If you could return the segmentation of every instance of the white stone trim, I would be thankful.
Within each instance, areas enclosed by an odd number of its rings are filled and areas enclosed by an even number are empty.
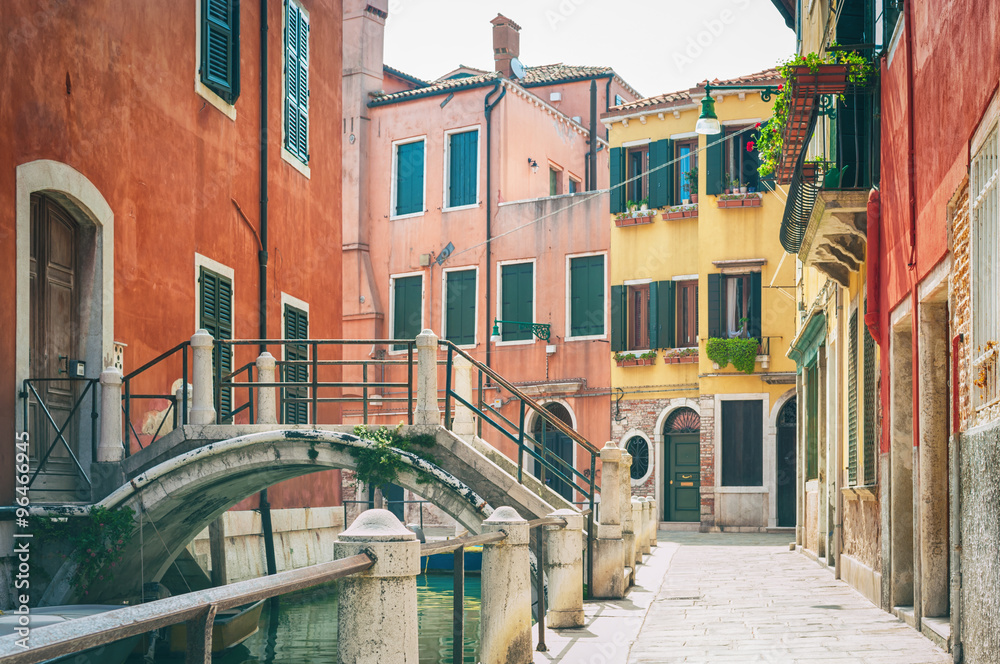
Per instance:
[[[88,337],[85,346],[86,360],[95,366],[89,371],[99,373],[104,367],[113,365],[115,355],[114,340],[114,213],[105,198],[89,179],[71,166],[56,161],[41,159],[17,166],[15,203],[16,285],[15,395],[22,389],[23,380],[29,377],[30,316],[30,199],[32,193],[49,193],[64,199],[76,208],[68,210],[79,225],[95,227],[93,278],[94,292],[100,299],[91,302],[90,317],[96,328]],[[18,431],[25,428],[22,409],[15,407],[15,423]]]
[[[911,301],[910,297],[907,297],[890,312],[890,327],[894,329],[898,327],[907,329],[910,325]],[[852,308],[857,308],[855,303]],[[848,314],[848,321],[850,314]]]
[[[952,265],[950,252],[940,263],[932,269],[918,285],[918,301],[923,302],[933,299],[938,300],[943,300],[947,298],[947,289],[948,281]]]
[[[446,212],[476,208],[480,207],[482,155],[483,134],[481,124],[476,124],[444,131],[443,159],[442,202],[441,212]],[[459,206],[449,207],[450,168],[450,139],[453,134],[467,133],[474,130],[477,132],[476,174],[475,179],[476,185],[475,202]]]
[[[652,283],[652,278],[642,278],[640,279],[623,280],[623,285],[626,286],[643,285]]]
[[[631,429],[623,435],[619,441],[619,447],[625,450],[628,441],[632,438],[637,436],[643,438],[647,445],[649,457],[649,461],[645,475],[640,479],[637,480],[630,477],[632,487],[640,486],[646,482],[653,471],[655,465],[654,460],[654,444],[650,439],[647,433],[637,429]]]
[[[502,266],[526,263],[532,263],[532,317],[531,323],[540,323],[536,318],[538,305],[537,298],[537,280],[538,276],[536,258],[516,259],[497,262],[496,277],[496,287],[497,319],[504,320],[501,309],[502,303]],[[493,342],[496,347],[505,346],[528,345],[535,344],[538,340],[533,333],[529,339],[514,341],[502,341],[502,334],[501,341]],[[492,320],[487,322],[492,331]]]
[[[458,272],[475,270],[474,304],[475,308],[474,315],[475,324],[474,335],[474,339],[472,345],[458,345],[457,347],[464,349],[473,349],[478,345],[479,333],[479,303],[478,292],[480,283],[479,268],[478,264],[473,265],[457,266],[444,268],[442,271],[441,282],[441,339],[447,339],[447,273],[452,272]]]
[[[233,333],[235,337],[236,313],[236,282],[234,269],[199,253],[195,252],[194,257],[194,286],[195,290],[194,325],[194,330],[200,329],[200,311],[201,305],[199,284],[200,268],[205,268],[229,279],[232,286],[232,299],[231,304],[232,312]]]
[[[391,170],[389,211],[389,220],[397,220],[423,216],[427,207],[426,191],[427,187],[427,177],[428,147],[427,134],[391,141]],[[402,215],[395,215],[396,208],[398,153],[398,146],[418,142],[424,142],[422,203],[419,211]]]
[[[200,76],[201,58],[201,42],[202,0],[195,0],[195,43],[194,89],[196,93],[234,122],[238,114],[234,105],[229,104],[213,91],[202,83]],[[241,47],[240,51],[242,56],[243,51]]]
[[[696,281],[700,278],[698,274],[690,274],[688,275],[678,275],[671,278],[672,281]]]
[[[565,282],[565,318],[564,341],[580,341],[604,339],[608,338],[609,307],[608,288],[608,251],[599,251],[566,255]],[[589,257],[594,256],[603,256],[603,287],[605,295],[603,317],[603,327],[604,333],[599,335],[590,335],[572,336],[571,285],[571,267],[572,259]]]
[[[690,132],[683,132],[672,134],[668,137],[672,140],[682,140],[695,139],[699,137],[699,133],[692,131]]]
[[[623,142],[621,145],[622,148],[627,148],[644,146],[650,144],[653,140],[650,138],[645,138],[641,139],[637,139]]]

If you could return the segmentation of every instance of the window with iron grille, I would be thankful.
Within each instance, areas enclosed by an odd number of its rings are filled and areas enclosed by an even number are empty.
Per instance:
[[[997,186],[998,173],[998,130],[994,127],[973,160],[971,169],[972,261],[973,395],[974,404],[978,409],[1000,401],[1000,378],[997,365],[1000,340],[1000,299],[996,296],[1000,285],[1000,263],[996,258],[1000,250],[1000,203]]]
[[[848,375],[848,484],[855,487],[858,483],[858,344],[858,315],[856,310],[850,317],[849,328]]]
[[[876,343],[866,326],[864,333],[864,434],[863,465],[864,484],[871,485],[876,484],[876,429],[875,425],[877,396],[876,367]]]

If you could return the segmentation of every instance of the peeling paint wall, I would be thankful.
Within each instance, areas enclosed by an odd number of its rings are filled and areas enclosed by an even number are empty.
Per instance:
[[[843,526],[843,553],[852,557],[871,568],[876,572],[881,572],[881,541],[880,537],[881,523],[881,509],[879,500],[862,500],[854,499],[850,500],[845,497],[844,503]]]

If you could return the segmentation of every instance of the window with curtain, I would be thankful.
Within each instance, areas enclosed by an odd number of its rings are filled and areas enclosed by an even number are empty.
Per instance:
[[[679,201],[690,198],[692,193],[697,194],[697,190],[693,191],[686,174],[693,168],[697,168],[698,159],[697,139],[674,142],[676,152],[674,157],[678,160],[674,169],[676,174],[674,186],[677,194],[674,200]]]
[[[638,205],[640,201],[648,196],[648,164],[649,154],[648,145],[629,149],[626,156],[626,173],[628,182],[626,186],[626,202],[629,200]]]
[[[739,184],[733,186],[745,186],[755,191],[759,189],[760,181],[758,170],[759,163],[756,142],[757,133],[747,125],[745,126],[728,126],[724,128],[727,139],[725,146],[725,171],[730,181],[737,180]],[[723,181],[723,187],[729,186],[729,182]]]
[[[724,279],[725,319],[725,333],[728,338],[732,338],[740,336],[748,329],[750,296],[750,275],[726,275]]]

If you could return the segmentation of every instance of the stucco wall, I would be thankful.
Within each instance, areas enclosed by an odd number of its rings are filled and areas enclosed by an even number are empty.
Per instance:
[[[196,3],[44,2],[18,0],[4,3],[3,97],[13,102],[0,106],[0,164],[0,309],[2,320],[15,321],[15,166],[46,158],[75,168],[101,193],[114,214],[114,340],[125,342],[124,371],[131,371],[192,335],[196,322],[195,252],[234,269],[233,333],[236,338],[258,338],[259,134],[258,3],[241,4],[241,89],[233,120],[196,93]],[[310,104],[310,178],[281,158],[282,3],[269,3],[269,218],[268,319],[270,336],[281,336],[281,292],[311,303],[310,330],[313,337],[340,338],[340,303],[327,297],[341,290],[341,274],[328,266],[338,263],[341,250],[339,216],[341,181],[341,1],[303,0],[311,21]],[[10,463],[17,401],[13,361],[17,342],[14,325],[4,325],[0,337],[0,420],[5,426],[0,449],[0,503],[11,499]],[[334,503],[339,497],[339,481],[324,473],[273,489],[271,500],[275,508]],[[179,365],[152,370],[136,390],[166,392],[180,376]],[[135,426],[140,429],[146,409],[163,407],[153,402],[136,411]],[[237,352],[234,367],[250,360],[256,350]],[[97,377],[102,367],[88,365],[88,375]]]
[[[867,500],[849,499],[845,497],[843,504],[844,508],[843,521],[843,553],[850,556],[877,572],[881,572],[881,541],[880,537],[881,519],[880,502],[876,500]]]
[[[997,544],[1000,540],[1000,521],[997,517],[997,507],[1000,502],[1000,425],[995,423],[989,426],[968,431],[961,436],[961,512],[962,576],[961,597],[963,651],[967,662],[998,662],[997,655],[1000,650],[1000,596],[996,593],[1000,585],[1000,561],[997,554]]]

